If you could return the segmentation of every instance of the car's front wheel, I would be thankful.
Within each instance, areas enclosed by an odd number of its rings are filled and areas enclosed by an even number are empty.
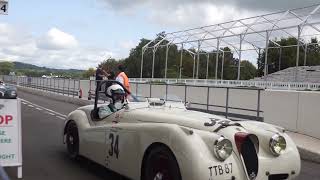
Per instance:
[[[181,177],[179,167],[177,162],[172,152],[167,147],[163,146],[160,146],[153,148],[149,154],[147,155],[146,162],[144,169],[143,180],[181,180]]]
[[[71,159],[76,159],[79,153],[79,139],[78,130],[77,126],[75,122],[70,122],[67,127],[66,136],[66,144],[68,153]]]

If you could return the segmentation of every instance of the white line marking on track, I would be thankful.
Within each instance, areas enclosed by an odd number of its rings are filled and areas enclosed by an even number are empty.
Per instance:
[[[48,114],[54,116],[56,114],[49,112],[45,112]]]
[[[30,107],[34,107],[34,106],[29,104],[28,106]]]
[[[26,105],[27,103],[26,102],[22,102],[22,104]]]
[[[67,117],[67,116],[58,112],[52,110],[44,107],[30,102],[24,99],[21,99],[21,101],[25,102],[32,105],[33,106],[40,108],[55,114],[60,116],[63,117]]]
[[[60,119],[65,120],[65,118],[64,117],[56,116],[56,117]]]
[[[41,111],[42,109],[37,107],[36,109]]]

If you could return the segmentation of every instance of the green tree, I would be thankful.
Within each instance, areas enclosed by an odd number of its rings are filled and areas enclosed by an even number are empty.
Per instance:
[[[242,61],[241,62],[241,70],[240,79],[243,80],[249,80],[254,78],[255,76],[256,78],[257,69],[250,61],[244,60]]]
[[[88,78],[95,75],[95,69],[93,68],[89,68],[89,69],[82,73],[82,77],[84,78]]]
[[[268,57],[267,61],[268,67],[268,74],[273,73],[277,71],[296,66],[297,52],[297,47],[294,45],[297,45],[297,39],[293,38],[282,38],[280,41],[274,40],[275,41],[282,46],[281,51],[281,64],[279,60],[280,54],[280,48],[276,46],[273,42],[270,42],[268,46],[269,47],[268,52]],[[311,38],[311,41],[312,45],[308,45],[307,53],[307,59],[306,64],[307,66],[311,66],[320,65],[320,49],[319,47],[317,38]],[[265,50],[264,50],[258,59],[257,63],[258,67],[258,76],[262,76],[264,75],[265,57]],[[299,57],[299,61],[298,65],[303,67],[304,63],[304,54],[305,54],[303,44],[300,48]],[[287,47],[289,46],[294,46],[292,47]]]
[[[117,66],[124,63],[124,61],[122,60],[117,60],[113,58],[108,58],[110,59],[107,59],[100,63],[100,64],[98,65],[103,67],[101,68],[107,72],[111,72],[112,71],[116,73],[118,71],[117,67],[119,67]]]
[[[13,69],[14,68],[14,64],[12,62],[6,61],[2,61],[4,62],[0,62],[0,74],[4,75],[8,75]]]

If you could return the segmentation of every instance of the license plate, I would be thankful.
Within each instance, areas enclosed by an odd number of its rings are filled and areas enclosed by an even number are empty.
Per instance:
[[[210,175],[210,177],[215,176],[219,176],[228,174],[232,174],[232,163],[226,163],[228,164],[217,165],[209,167]]]

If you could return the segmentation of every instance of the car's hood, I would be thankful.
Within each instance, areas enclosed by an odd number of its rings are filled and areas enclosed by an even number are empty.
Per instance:
[[[246,129],[249,133],[260,134],[259,131],[268,131],[274,133],[284,130],[282,128],[261,122],[253,121],[232,121],[224,117],[192,110],[187,110],[184,106],[180,106],[176,103],[170,104],[170,103],[165,106],[152,106],[142,107],[134,109],[133,108],[129,109],[130,118],[134,119],[141,122],[165,123],[176,124],[181,126],[188,127],[200,130],[210,131],[212,132],[216,130],[223,124],[229,126],[227,125],[235,126]],[[254,129],[254,131],[251,130]]]
[[[183,103],[167,103],[163,106],[152,106],[145,102],[139,103],[130,103],[127,108],[122,111],[126,117],[127,122],[155,123],[163,123],[174,124],[195,129],[213,132],[219,128],[223,124],[230,124],[231,126],[235,126],[246,129],[247,131],[255,134],[261,131],[267,131],[275,133],[283,130],[279,127],[276,127],[272,125],[260,122],[252,121],[232,121],[221,116],[186,109]],[[90,112],[93,108],[93,105],[82,107],[78,109],[84,110],[89,117]]]

